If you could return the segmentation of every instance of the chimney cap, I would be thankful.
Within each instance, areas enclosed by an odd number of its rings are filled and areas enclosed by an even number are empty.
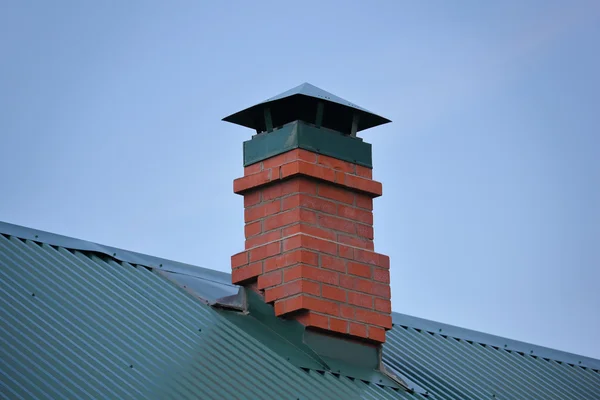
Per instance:
[[[300,85],[248,108],[223,118],[223,121],[229,122],[250,128],[260,132],[270,130],[268,124],[278,127],[295,120],[303,120],[307,122],[315,122],[319,125],[339,131],[345,133],[354,133],[390,122],[390,120],[369,111],[348,101],[319,88],[309,83],[304,83]],[[321,111],[321,117],[319,117],[319,103],[323,104]],[[266,122],[266,112],[272,121]]]

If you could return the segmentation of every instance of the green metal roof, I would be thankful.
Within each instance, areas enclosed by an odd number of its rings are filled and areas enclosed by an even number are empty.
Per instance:
[[[600,399],[600,361],[394,313],[394,328],[388,333],[382,360],[390,374],[315,353],[310,344],[299,339],[297,323],[274,318],[269,306],[262,306],[249,296],[249,313],[236,311],[240,288],[231,285],[227,274],[8,224],[0,223],[0,398],[17,399],[123,398],[174,399],[212,398],[283,399],[384,399],[422,398],[437,399]],[[403,389],[401,381],[415,389],[412,393]]]

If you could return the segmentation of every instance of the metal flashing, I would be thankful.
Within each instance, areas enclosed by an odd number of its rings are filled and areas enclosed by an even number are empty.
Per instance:
[[[217,299],[209,304],[212,306],[226,309],[239,311],[243,312],[247,312],[246,289],[240,286],[236,294],[222,297]]]
[[[297,321],[278,318],[274,315],[273,307],[265,303],[259,295],[248,289],[247,294],[248,312],[243,314],[235,313],[223,313],[224,317],[237,324],[246,332],[272,349],[297,367],[309,370],[340,375],[346,377],[397,389],[403,388],[399,383],[379,370],[380,365],[378,349],[342,339],[321,334],[307,329]]]
[[[271,132],[253,136],[250,140],[243,142],[243,148],[244,166],[248,166],[294,149],[300,148],[367,167],[372,169],[372,145],[360,139],[348,136],[323,128],[319,128],[301,121],[293,121]]]

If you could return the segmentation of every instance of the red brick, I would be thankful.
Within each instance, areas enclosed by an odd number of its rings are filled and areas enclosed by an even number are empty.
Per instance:
[[[356,175],[363,177],[363,178],[372,179],[372,170],[371,168],[363,167],[365,166],[356,165]]]
[[[300,166],[299,162],[292,162],[284,164],[280,168],[279,166],[280,174],[280,178],[282,179],[301,174],[300,173]]]
[[[295,318],[299,322],[306,326],[314,327],[324,329],[329,329],[329,321],[327,316],[309,311]]]
[[[245,245],[245,249],[250,249],[255,247],[261,245],[281,239],[281,230],[275,230],[261,235],[255,236],[246,240]]]
[[[244,168],[244,175],[251,175],[260,172],[262,169],[262,164],[261,162],[257,162],[257,163],[251,165]]]
[[[307,309],[315,311],[334,316],[338,316],[340,311],[340,307],[339,303],[334,302],[327,300],[322,299],[313,297],[304,297],[303,303],[303,307]]]
[[[390,282],[390,271],[386,269],[378,268],[374,268],[373,271],[373,278],[375,281],[389,284]]]
[[[291,188],[293,182],[289,181],[287,182],[278,182],[268,186],[260,189],[262,198],[262,201],[267,201],[282,197],[285,194],[290,194],[288,193],[283,193],[288,189],[290,193],[296,191]]]
[[[240,194],[247,190],[261,186],[271,181],[271,169],[267,170],[264,170],[258,173],[250,175],[234,180],[234,193]]]
[[[249,192],[245,194],[244,195],[244,207],[250,207],[255,205],[261,202],[261,195],[260,190],[256,190],[256,191]]]
[[[245,232],[245,237],[248,238],[256,235],[261,233],[262,231],[262,223],[261,221],[257,221],[252,223],[246,224],[244,228]]]
[[[268,231],[282,227],[299,221],[299,214],[298,210],[292,210],[284,212],[271,216],[267,218],[263,221],[263,227],[264,231]]]
[[[231,258],[231,264],[232,268],[235,268],[248,264],[248,252],[244,251],[239,253],[232,255]]]
[[[317,154],[307,150],[301,149],[296,149],[297,154],[296,157],[297,159],[311,163],[316,163],[318,158]]]
[[[354,252],[354,259],[357,261],[373,265],[378,265],[379,263],[379,254],[374,252],[367,251],[359,249],[355,249]]]
[[[337,204],[331,201],[326,200],[322,198],[311,196],[305,194],[299,193],[287,197],[283,199],[282,209],[285,210],[297,207],[304,207],[309,209],[334,215],[337,213]]]
[[[329,256],[321,253],[320,258],[320,266],[327,269],[334,270],[340,272],[346,272],[346,261],[338,257]]]
[[[302,309],[303,305],[304,295],[299,295],[294,297],[284,299],[276,301],[274,306],[276,316],[280,316],[286,313],[292,312],[297,310]]]
[[[261,246],[249,250],[249,258],[250,262],[264,259],[279,254],[281,251],[281,241],[271,243]]]
[[[323,155],[319,155],[318,158],[317,163],[324,166],[347,173],[355,174],[355,164],[344,161],[331,157]]]
[[[337,255],[337,243],[335,242],[315,237],[304,235],[299,235],[302,236],[302,246],[316,251],[333,255]]]
[[[364,210],[354,207],[350,206],[340,205],[338,208],[338,216],[345,218],[351,219],[363,223],[373,225],[373,216],[372,212]]]
[[[263,289],[277,285],[282,283],[282,271],[274,271],[274,272],[263,274],[258,277],[257,285],[258,289]]]
[[[391,288],[389,284],[385,284],[373,282],[371,293],[377,296],[389,299],[391,298]]]
[[[362,208],[365,209],[372,211],[373,209],[373,200],[372,198],[368,196],[363,194],[357,193],[356,196],[356,207]]]
[[[283,229],[283,237],[291,236],[295,234],[302,233],[309,235],[318,237],[333,241],[336,240],[336,235],[334,232],[313,226],[302,223],[289,226]]]
[[[317,187],[316,183],[305,178],[299,177],[283,181],[280,181],[264,187],[260,189],[262,194],[262,201],[266,201],[296,193],[300,193],[298,192],[314,195],[316,195]]]
[[[346,175],[345,184],[349,187],[365,192],[373,197],[377,197],[382,195],[382,187],[381,183],[370,179],[368,179],[353,175]]]
[[[354,249],[351,247],[342,244],[338,244],[338,253],[340,257],[348,259],[353,259],[354,257]]]
[[[299,248],[303,247],[303,243],[302,240],[304,236],[305,235],[299,234],[294,236],[283,239],[283,251],[285,252]]]
[[[360,276],[367,278],[371,278],[371,266],[354,262],[349,261],[347,264],[347,272],[350,274]]]
[[[357,321],[366,323],[370,325],[374,325],[389,329],[393,328],[392,327],[392,320],[391,315],[387,314],[383,314],[376,312],[363,309],[355,309],[355,318]]]
[[[348,291],[347,293],[348,303],[357,306],[370,309],[373,309],[373,296],[365,294],[356,292]]]
[[[356,278],[354,278],[353,283],[353,289],[364,293],[373,294],[374,288],[374,284],[371,280]]]
[[[374,306],[375,310],[386,313],[391,313],[391,301],[389,300],[384,299],[375,297],[374,300]]]
[[[340,309],[340,304],[335,302],[302,294],[291,298],[276,301],[275,306],[276,315],[279,315],[302,309],[304,309],[338,317]],[[278,304],[283,301],[283,304]]]
[[[281,179],[287,178],[299,174],[309,176],[315,178],[333,182],[335,181],[335,171],[329,168],[314,164],[302,161],[293,161],[286,164],[282,165],[280,169]]]
[[[292,178],[289,182],[293,182],[292,183],[291,187],[295,190],[293,191],[310,195],[317,195],[317,182],[308,178],[304,177],[298,177],[296,178]],[[288,182],[285,180],[284,184]]]
[[[327,215],[318,215],[318,222],[319,226],[326,228],[348,233],[354,234],[356,232],[355,227],[355,223],[351,221],[331,216]]]
[[[369,326],[368,334],[368,338],[381,343],[384,343],[386,338],[384,329],[374,326]]]
[[[244,282],[250,279],[252,279],[258,276],[262,273],[262,262],[258,262],[249,265],[232,270],[232,284],[239,284]]]
[[[346,302],[346,291],[336,286],[332,286],[323,284],[321,288],[321,297],[342,302]]]
[[[319,179],[324,180],[331,182],[335,182],[335,172],[333,169],[325,167],[320,165],[312,164],[304,162],[298,162],[300,166],[300,173]]]
[[[317,155],[309,151],[301,149],[295,149],[290,151],[289,151],[270,158],[263,161],[263,168],[267,169],[268,168],[278,167],[285,164],[298,160],[305,161],[311,163],[316,163],[317,159]]]
[[[254,207],[248,208],[245,209],[245,222],[251,222],[265,217],[271,215],[278,213],[281,209],[281,200],[276,200],[271,202],[261,204]]]
[[[265,302],[269,303],[269,302],[298,294],[303,294],[320,295],[320,286],[318,283],[300,279],[277,286],[268,288],[265,291]]]
[[[328,283],[331,285],[339,285],[339,273],[331,271],[321,268],[314,267],[307,265],[303,265],[300,267],[300,271],[302,278],[307,279],[319,282]],[[289,275],[292,273],[288,273],[288,277]]]
[[[318,254],[316,253],[305,250],[296,250],[285,253],[280,256],[269,258],[265,260],[264,265],[265,272],[272,271],[276,269],[292,266],[299,263],[311,265],[318,266],[319,261]]]
[[[274,304],[274,311],[276,316],[280,316],[284,314],[285,312],[285,305],[287,300],[292,300],[290,299],[282,299],[284,300],[275,301]]]
[[[283,271],[283,280],[284,282],[288,282],[296,280],[301,278],[302,276],[302,271],[303,265],[299,264],[294,266],[286,268]]]
[[[360,237],[372,240],[374,239],[374,233],[373,228],[372,226],[358,223],[356,225],[356,234]]]
[[[350,276],[346,275],[340,275],[339,278],[339,286],[348,289],[354,289],[355,283],[354,283],[357,278],[354,278]]]
[[[390,260],[389,256],[381,254],[379,254],[379,260],[378,265],[383,268],[388,269],[390,268]]]
[[[374,245],[372,241],[365,239],[341,234],[337,234],[337,241],[344,244],[369,250],[374,250]]]
[[[355,260],[360,261],[378,266],[385,269],[389,269],[390,265],[389,256],[373,252],[364,251],[357,248],[354,255],[355,256]]]
[[[345,183],[345,179],[346,173],[339,171],[335,171],[335,183],[342,185]]]
[[[263,222],[263,230],[267,231],[278,228],[298,222],[302,222],[310,224],[316,224],[317,218],[315,213],[305,209],[298,208],[289,210],[266,218]]]
[[[343,304],[341,304],[340,307],[340,317],[348,319],[353,319],[354,317],[354,309],[356,308]]]
[[[283,252],[288,251],[293,249],[302,247],[316,251],[335,255],[337,252],[337,245],[335,242],[329,241],[319,238],[310,236],[303,234],[298,234],[298,235],[290,237],[283,239]]]
[[[349,333],[352,335],[364,338],[368,338],[367,331],[367,326],[363,324],[353,322],[349,322]]]
[[[320,183],[318,187],[318,195],[327,198],[349,204],[354,204],[354,193],[351,191],[333,186]]]
[[[329,329],[335,332],[343,333],[347,333],[348,331],[348,321],[343,320],[331,317],[329,317]]]
[[[271,169],[280,167],[281,165],[289,162],[295,159],[295,157],[290,157],[291,152],[287,152],[285,153],[276,155],[267,159],[263,160],[263,168],[266,169]]]

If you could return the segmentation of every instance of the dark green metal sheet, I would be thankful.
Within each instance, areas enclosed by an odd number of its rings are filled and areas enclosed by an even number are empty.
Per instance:
[[[600,399],[600,361],[404,315],[393,312],[394,325],[383,348],[383,360],[387,369],[415,388],[413,393],[399,389],[380,372],[354,365],[351,360],[338,356],[339,348],[320,349],[327,341],[307,339],[296,324],[274,318],[269,306],[251,301],[248,313],[214,309],[196,297],[214,289],[199,283],[189,292],[170,280],[175,274],[166,279],[156,266],[125,262],[102,252],[60,246],[74,243],[85,249],[107,249],[100,246],[0,222],[0,398],[23,399],[135,398],[140,399],[406,399],[416,397],[434,399]],[[195,279],[209,281],[215,277],[201,268],[187,267],[186,274],[195,274]],[[127,254],[120,249],[111,249],[116,254]]]
[[[600,374],[597,369],[559,361],[541,356],[508,349],[503,345],[497,346],[484,343],[496,340],[493,336],[458,328],[446,332],[448,325],[436,323],[394,313],[394,328],[388,333],[384,351],[384,362],[392,371],[405,378],[435,399],[522,399],[541,400],[600,399]],[[548,349],[557,358],[570,358],[568,354]],[[503,339],[502,343],[509,343],[513,346],[522,346],[527,344]],[[581,357],[591,364],[598,365],[598,360]],[[483,342],[462,339],[461,336],[473,339],[473,334]],[[543,352],[540,347],[528,345],[536,351]]]
[[[279,154],[298,148],[304,149],[367,167],[372,169],[372,146],[361,139],[348,136],[323,128],[318,128],[297,120],[272,132],[256,135],[250,140],[243,142],[244,166],[248,166]]]
[[[326,126],[339,132],[350,134],[353,120],[357,122],[355,133],[360,131],[391,122],[389,119],[382,117],[339,97],[308,83],[304,83],[298,86],[265,101],[223,118],[224,121],[230,122],[254,129],[259,132],[270,131],[267,125],[271,124],[276,127],[281,126],[295,120],[301,120]],[[269,110],[269,118],[266,118],[265,110]]]
[[[300,368],[288,360],[298,352],[295,346],[279,338],[280,348],[276,348],[270,340],[278,337],[271,329],[255,329],[258,334],[246,332],[260,325],[260,321],[252,316],[215,309],[207,305],[148,266],[128,263],[103,254],[55,246],[6,234],[7,225],[0,225],[0,260],[0,398],[15,399],[232,399],[320,399],[411,398],[410,393],[372,384],[357,385],[353,379],[323,371],[316,362],[314,370]],[[240,325],[224,315],[234,315],[247,322]],[[198,275],[201,279],[204,271],[198,268]]]

